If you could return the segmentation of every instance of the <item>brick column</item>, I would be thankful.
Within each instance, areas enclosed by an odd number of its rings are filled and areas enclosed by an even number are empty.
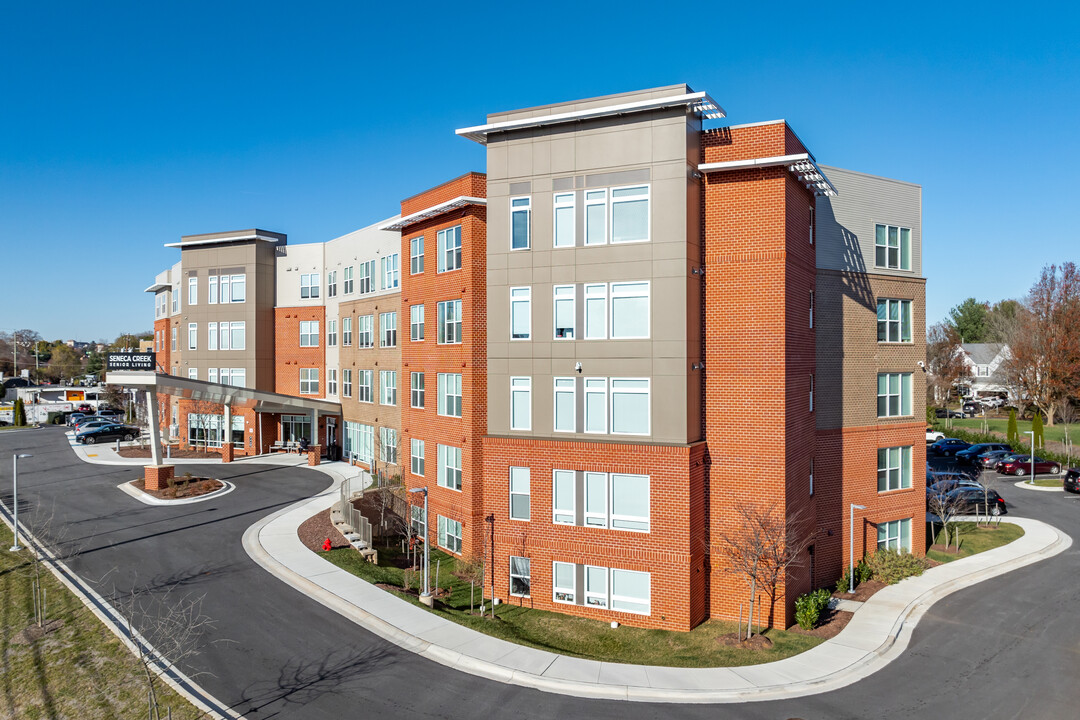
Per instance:
[[[320,465],[321,459],[321,445],[310,445],[307,452],[309,466],[316,466]]]
[[[234,447],[231,442],[225,442],[222,446],[221,451],[222,463],[229,463],[233,461],[234,457]]]
[[[146,490],[160,490],[166,488],[169,480],[173,478],[174,474],[174,466],[168,465],[148,465],[144,467],[144,486]]]

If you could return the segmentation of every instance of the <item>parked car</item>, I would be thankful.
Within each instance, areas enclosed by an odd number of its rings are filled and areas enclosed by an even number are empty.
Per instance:
[[[141,431],[138,427],[113,423],[86,430],[76,435],[76,441],[85,444],[94,444],[100,441],[119,439],[127,441],[133,440],[139,436]]]
[[[1032,459],[1030,455],[1010,455],[1000,461],[996,469],[998,473],[1020,476],[1025,475],[1032,471]],[[1034,460],[1034,474],[1052,474],[1056,475],[1060,473],[1060,463],[1044,460],[1036,456]]]
[[[935,495],[950,491],[959,487],[973,487],[981,489],[984,487],[982,483],[963,475],[947,473],[936,473],[928,480],[933,480],[932,484],[928,482],[927,495]]]
[[[96,414],[98,417],[114,419],[118,422],[123,413],[119,410],[111,408],[97,408]]]
[[[992,408],[996,408],[1000,407],[1005,403],[1004,399],[997,397],[989,397],[985,398],[982,398],[979,400],[984,406]]]
[[[929,443],[945,438],[944,433],[934,430],[931,426],[927,426],[926,431],[926,441]]]
[[[983,453],[994,451],[1002,451],[1013,452],[1011,446],[1005,443],[979,443],[962,450],[956,452],[955,456],[958,462],[973,464],[976,458]]]
[[[995,490],[986,490],[976,487],[961,486],[945,493],[951,503],[955,503],[957,514],[966,514],[985,513],[987,501],[990,505],[989,514],[996,516],[1007,514],[1007,507],[1005,502]],[[934,496],[928,493],[927,500],[927,508],[931,509],[933,505],[931,501]]]
[[[974,460],[974,465],[986,470],[994,470],[1003,458],[1013,454],[1012,451],[1000,450],[995,450],[982,453]]]
[[[78,421],[75,426],[75,431],[78,432],[87,429],[91,426],[99,426],[103,424],[117,424],[116,420],[110,418],[106,418],[90,415],[91,416],[86,416]]]
[[[935,408],[935,418],[957,418],[961,419],[965,417],[962,411],[943,408]]]
[[[77,411],[84,414],[90,414],[94,412],[94,407],[86,403],[82,403],[74,409]]]
[[[946,457],[954,455],[958,451],[968,448],[971,444],[956,438],[944,438],[934,442],[929,446],[928,451],[937,454],[946,456]]]
[[[87,416],[87,413],[79,412],[73,412],[68,416],[66,425],[71,426],[75,426],[78,422],[78,421]]]
[[[966,417],[975,417],[983,412],[983,406],[973,401],[968,401],[963,404],[962,411]]]
[[[1065,475],[1063,481],[1063,487],[1066,492],[1080,492],[1080,469],[1076,468],[1070,468]]]

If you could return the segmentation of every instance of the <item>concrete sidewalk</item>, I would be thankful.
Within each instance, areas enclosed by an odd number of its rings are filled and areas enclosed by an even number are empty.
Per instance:
[[[243,536],[244,549],[262,567],[307,595],[396,645],[452,668],[494,680],[572,696],[657,702],[718,703],[798,697],[841,688],[881,669],[905,650],[917,622],[933,603],[952,592],[1062,552],[1072,544],[1071,538],[1037,519],[1009,518],[1025,530],[1025,535],[1009,545],[927,570],[923,575],[882,589],[861,606],[841,634],[800,655],[767,664],[728,668],[676,668],[620,664],[579,659],[509,643],[460,626],[383,591],[332,564],[305,548],[296,534],[300,523],[331,506],[338,496],[343,462],[314,467],[337,480],[323,493],[282,510],[252,525]]]

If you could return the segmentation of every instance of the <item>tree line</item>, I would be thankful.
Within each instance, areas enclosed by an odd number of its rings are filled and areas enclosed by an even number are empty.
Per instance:
[[[0,332],[0,371],[7,377],[28,368],[33,382],[61,383],[87,375],[100,376],[104,366],[104,353],[127,348],[137,348],[141,340],[153,339],[153,332],[131,333],[121,333],[112,341],[102,340],[80,348],[73,348],[62,340],[47,341],[37,332],[31,329],[23,329],[10,332]],[[104,348],[101,352],[96,351],[99,344]]]

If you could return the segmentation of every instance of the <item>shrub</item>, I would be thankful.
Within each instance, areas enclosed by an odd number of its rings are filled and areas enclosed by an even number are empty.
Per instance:
[[[1009,412],[1007,431],[1007,441],[1015,447],[1019,444],[1019,433],[1017,424],[1016,411],[1013,407]]]
[[[22,399],[20,398],[15,401],[13,409],[13,425],[21,427],[26,425],[26,417],[24,404]]]
[[[1033,414],[1032,428],[1033,432],[1033,439],[1032,443],[1036,449],[1044,446],[1044,427],[1042,417],[1042,413],[1036,409]]]
[[[865,557],[855,565],[854,588],[863,582],[872,579],[873,574]],[[848,592],[852,586],[851,581],[851,573],[849,567],[845,567],[844,573],[837,582],[836,587],[836,592]]]
[[[810,630],[817,626],[822,613],[826,608],[830,600],[830,593],[825,587],[803,595],[796,599],[795,605],[796,609],[795,617],[798,624],[803,630]]]
[[[913,555],[907,551],[902,552],[891,550],[879,550],[870,558],[869,565],[874,579],[889,584],[894,584],[907,577],[921,575],[927,566],[925,559]]]

